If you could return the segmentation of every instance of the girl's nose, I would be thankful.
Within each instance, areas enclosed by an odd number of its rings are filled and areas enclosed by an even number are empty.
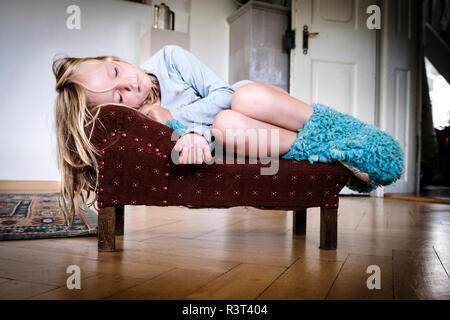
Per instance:
[[[123,78],[122,87],[125,88],[127,90],[131,90],[136,89],[137,91],[138,87],[138,83],[136,77],[129,77],[124,79]]]

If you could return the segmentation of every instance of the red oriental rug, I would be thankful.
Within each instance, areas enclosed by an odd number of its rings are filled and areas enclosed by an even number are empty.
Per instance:
[[[65,214],[60,207],[59,201],[60,193],[23,194],[5,193],[0,193],[0,240],[36,239],[69,237],[87,235],[97,235],[98,215],[96,211],[92,208],[88,208],[81,213],[80,216],[76,216],[71,228],[67,228],[70,218],[67,224],[65,222]]]

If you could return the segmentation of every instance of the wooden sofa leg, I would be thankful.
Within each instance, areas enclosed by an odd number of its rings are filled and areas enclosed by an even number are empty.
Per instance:
[[[115,235],[124,235],[124,205],[120,205],[115,207]]]
[[[293,212],[293,233],[299,235],[305,235],[306,233],[306,223],[307,211],[306,207],[301,209],[295,210]]]
[[[98,251],[105,252],[111,252],[115,251],[115,240],[116,220],[116,216],[115,207],[107,207],[105,208],[100,208],[98,214]]]
[[[320,248],[327,250],[335,250],[337,247],[337,208],[327,208],[321,207],[320,212]]]

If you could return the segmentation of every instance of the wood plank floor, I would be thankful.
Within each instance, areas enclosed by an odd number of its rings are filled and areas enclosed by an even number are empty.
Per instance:
[[[125,236],[120,236],[117,245],[120,251],[113,253],[97,253],[97,237],[81,237],[56,239],[0,241],[0,299],[258,299],[450,299],[450,206],[446,204],[425,203],[379,198],[341,196],[338,223],[338,249],[334,251],[319,250],[319,208],[308,208],[306,237],[292,234],[292,212],[262,210],[244,207],[224,209],[190,209],[183,207],[125,207]],[[66,285],[68,275],[65,269],[70,265],[78,265],[81,271],[81,289],[69,290]],[[371,264],[380,267],[380,289],[369,290],[366,283],[370,275],[366,270]]]

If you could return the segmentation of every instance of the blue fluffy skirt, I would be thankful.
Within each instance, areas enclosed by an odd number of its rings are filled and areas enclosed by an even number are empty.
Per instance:
[[[353,190],[361,192],[369,192],[380,186],[385,186],[391,184],[400,178],[403,173],[403,152],[398,142],[391,136],[373,125],[367,124],[350,115],[342,113],[328,106],[318,103],[313,103],[314,112],[310,119],[304,123],[304,127],[298,130],[297,138],[288,152],[280,157],[284,159],[307,160],[311,163],[316,162],[322,162],[329,163],[335,161],[344,161],[350,166],[368,174],[370,181],[366,182],[352,175],[347,187]]]

